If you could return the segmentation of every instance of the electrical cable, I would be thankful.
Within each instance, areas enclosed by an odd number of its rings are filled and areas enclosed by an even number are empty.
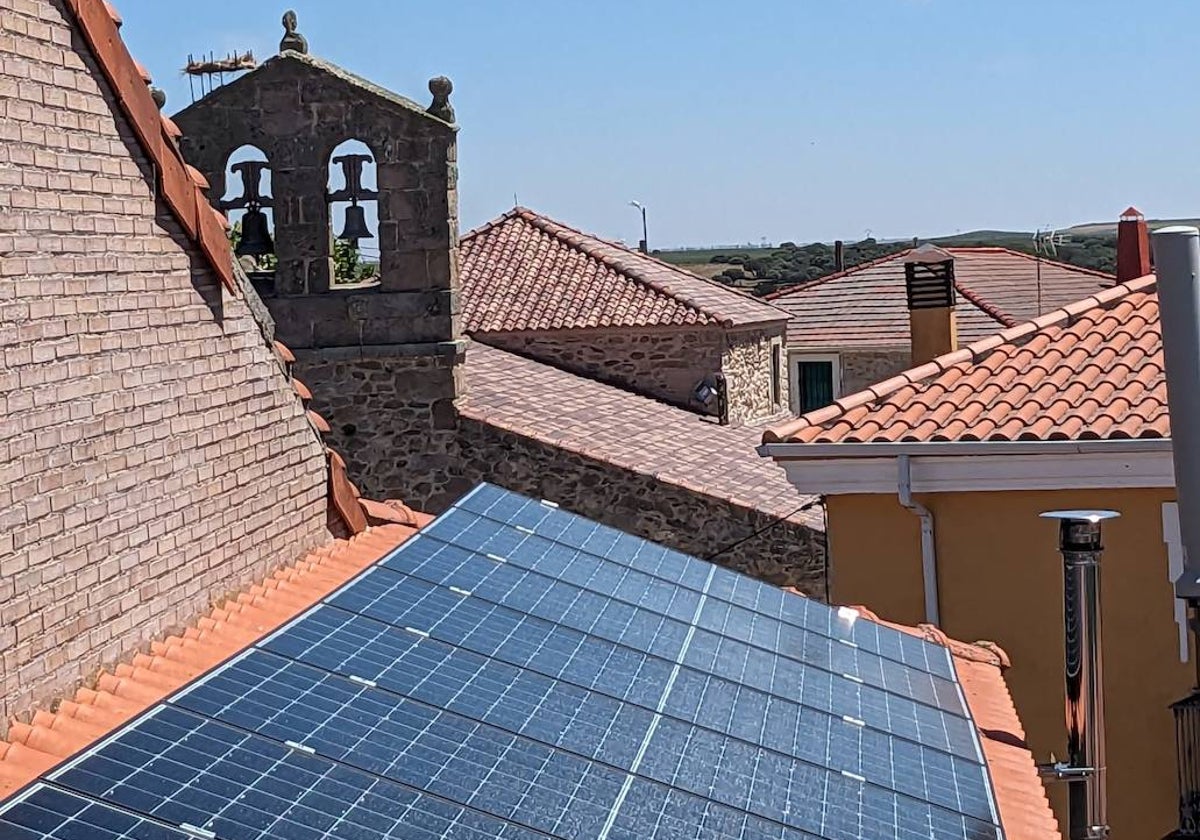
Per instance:
[[[781,524],[792,517],[824,503],[824,496],[819,496],[813,499],[751,534],[734,542],[702,558],[708,561],[712,561],[735,548],[758,537]]]

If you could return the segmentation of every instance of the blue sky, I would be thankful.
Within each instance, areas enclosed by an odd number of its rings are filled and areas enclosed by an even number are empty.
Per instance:
[[[424,3],[405,0],[298,0],[294,5],[312,52],[424,103],[429,76],[451,76],[460,131],[461,222],[464,231],[520,203],[587,230],[636,243],[641,221],[628,201],[637,198],[647,204],[652,247],[744,242],[928,235],[980,228],[1020,229],[1113,219],[1131,202],[1153,217],[1200,215],[1200,161],[1189,146],[1200,133],[1196,37],[1200,29],[1200,5],[1193,0],[1165,0],[1148,6],[1125,0],[763,0],[747,4],[718,0],[467,0]],[[119,0],[126,42],[169,94],[168,113],[189,104],[188,81],[179,72],[188,53],[253,49],[260,61],[277,51],[284,6],[257,0],[209,0],[185,5],[163,0]]]

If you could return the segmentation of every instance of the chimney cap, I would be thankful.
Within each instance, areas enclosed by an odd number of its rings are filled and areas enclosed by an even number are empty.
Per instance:
[[[1120,517],[1120,513],[1112,510],[1096,509],[1084,509],[1080,510],[1061,510],[1047,511],[1038,515],[1042,518],[1064,520],[1085,520],[1093,523]]]
[[[930,243],[926,243],[915,249],[905,257],[905,263],[928,264],[935,264],[954,260],[954,256],[949,252]]]
[[[1141,211],[1131,205],[1120,215],[1120,220],[1125,221],[1135,221],[1142,220],[1145,218]]]

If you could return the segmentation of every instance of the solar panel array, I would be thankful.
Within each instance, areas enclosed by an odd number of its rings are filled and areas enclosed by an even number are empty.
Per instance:
[[[322,838],[775,838],[779,840],[873,838],[1003,838],[985,765],[948,650],[521,496],[484,484],[400,548],[290,624],[46,777],[0,809],[0,836],[17,840],[195,840],[318,840]]]

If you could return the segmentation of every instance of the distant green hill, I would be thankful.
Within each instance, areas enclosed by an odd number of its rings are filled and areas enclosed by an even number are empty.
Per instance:
[[[668,250],[654,252],[663,260],[686,267],[699,274],[763,296],[784,287],[820,278],[834,272],[833,246],[825,243],[798,244],[786,242],[777,247],[765,248],[744,247]],[[1060,230],[1052,259],[1090,269],[1116,273],[1116,222],[1082,224]],[[943,246],[972,247],[1004,247],[1034,254],[1034,233],[1026,231],[977,230],[920,240]],[[845,243],[845,264],[847,268],[911,248],[913,240],[865,240]],[[1149,220],[1151,229],[1174,224],[1200,225],[1200,219]]]

